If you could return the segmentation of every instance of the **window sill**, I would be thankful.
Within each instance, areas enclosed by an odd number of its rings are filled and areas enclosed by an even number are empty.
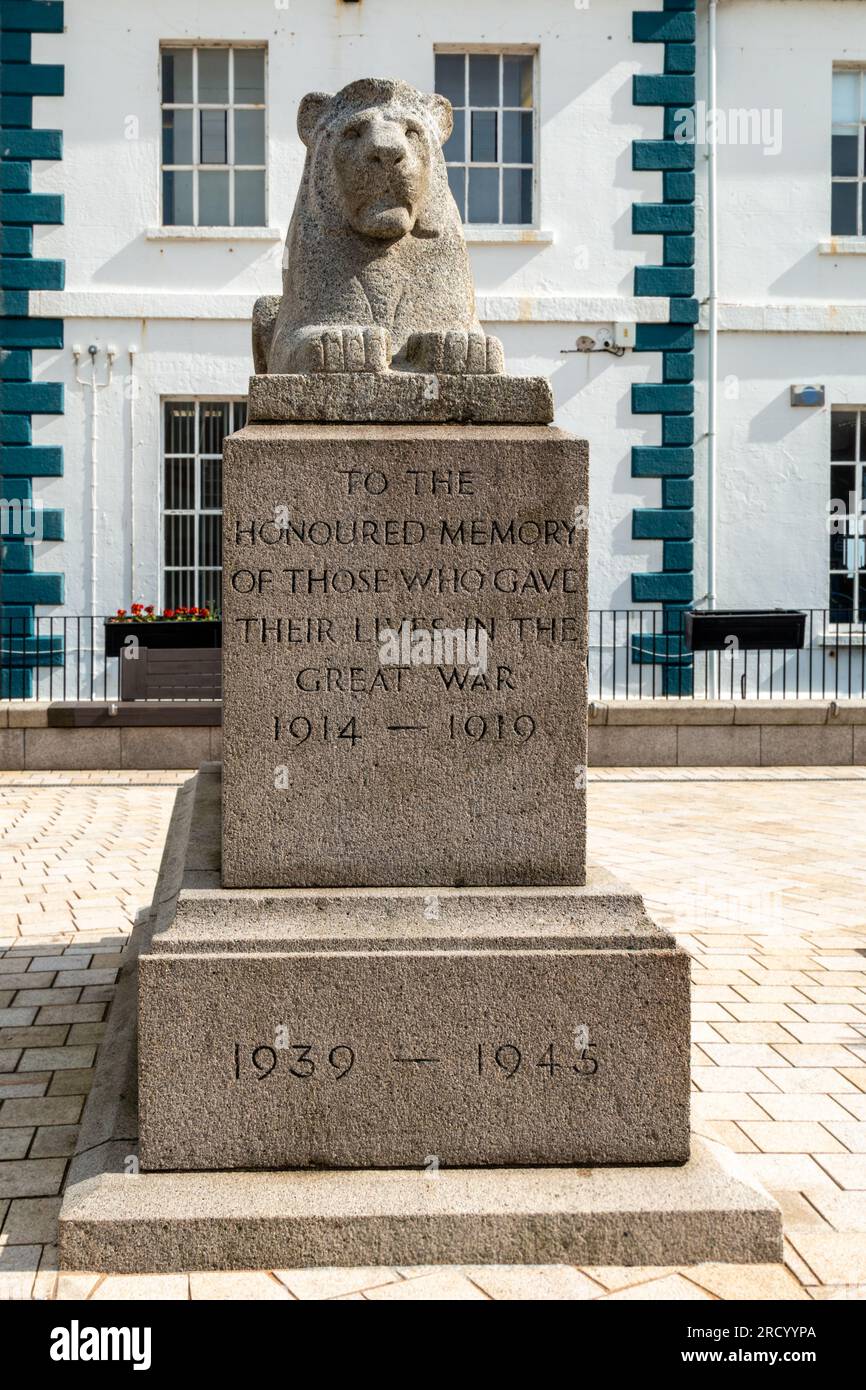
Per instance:
[[[228,227],[206,226],[162,226],[146,229],[144,237],[148,240],[209,240],[230,241],[245,240],[268,241],[281,241],[284,237],[279,229],[268,227],[252,227],[248,226]]]
[[[846,624],[840,624],[836,629],[829,627],[818,635],[818,645],[827,648],[835,648],[862,647],[866,646],[866,629],[858,620],[853,620],[850,627]]]
[[[818,248],[819,254],[832,256],[853,255],[866,255],[866,236],[862,237],[837,237],[820,242]]]
[[[554,231],[525,226],[510,226],[475,224],[463,224],[464,240],[469,244],[550,244],[555,241]]]

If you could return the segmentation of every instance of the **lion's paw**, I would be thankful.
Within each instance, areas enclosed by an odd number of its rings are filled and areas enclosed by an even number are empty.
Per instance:
[[[392,345],[389,331],[381,326],[364,327],[323,325],[304,329],[298,337],[293,354],[293,370],[300,373],[321,372],[384,372],[388,369],[392,354]]]
[[[430,373],[463,374],[504,373],[504,350],[498,338],[479,332],[453,331],[443,332],[424,332],[411,335],[407,345],[407,360],[416,371]]]

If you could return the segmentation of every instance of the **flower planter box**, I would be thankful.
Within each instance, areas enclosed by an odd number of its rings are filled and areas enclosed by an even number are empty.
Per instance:
[[[800,649],[804,645],[806,615],[803,611],[778,609],[763,611],[735,610],[717,610],[691,610],[684,615],[684,631],[685,641],[692,651],[725,650],[733,637],[741,650],[769,650]]]
[[[127,638],[134,635],[140,645],[152,649],[173,650],[199,648],[220,648],[222,644],[222,623],[218,621],[163,621],[147,622],[124,621],[104,623],[106,657],[118,657]]]

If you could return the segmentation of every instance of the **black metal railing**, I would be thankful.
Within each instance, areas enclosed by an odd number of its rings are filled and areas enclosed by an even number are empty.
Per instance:
[[[866,622],[829,609],[804,609],[802,645],[754,648],[733,638],[714,650],[692,650],[682,610],[640,609],[596,609],[589,612],[588,645],[589,696],[592,700],[683,699],[756,700],[866,698]],[[106,620],[103,616],[35,616],[3,615],[0,619],[0,700],[81,701],[116,701],[123,698],[120,665],[125,656],[107,653]],[[146,647],[148,634],[143,627],[139,641]],[[172,698],[199,698],[192,694]]]

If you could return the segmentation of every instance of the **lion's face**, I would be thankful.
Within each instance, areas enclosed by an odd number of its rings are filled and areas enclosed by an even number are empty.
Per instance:
[[[385,240],[395,240],[412,231],[428,193],[433,152],[431,131],[419,117],[404,110],[390,106],[363,111],[342,121],[333,132],[331,154],[335,176],[349,225],[360,234]]]
[[[338,94],[310,93],[299,103],[298,129],[309,150],[308,167],[313,194],[325,226],[347,227],[361,236],[394,242],[412,232],[426,208],[435,205],[439,210],[449,196],[441,146],[453,128],[450,102],[438,95],[425,95],[399,81],[366,79],[350,84]]]

